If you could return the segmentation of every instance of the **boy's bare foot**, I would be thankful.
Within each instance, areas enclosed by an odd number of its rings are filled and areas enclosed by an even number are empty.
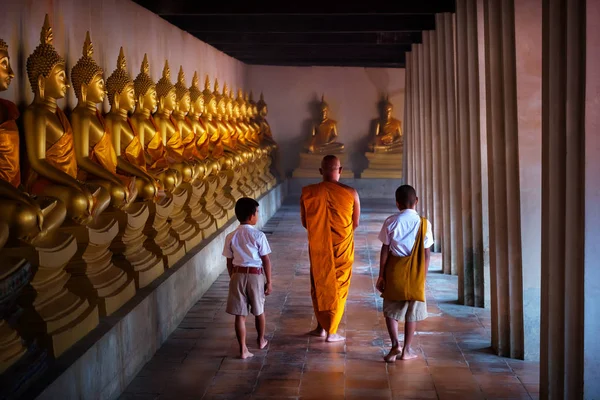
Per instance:
[[[249,352],[249,351],[246,347],[242,352],[240,356],[241,359],[246,359],[250,358],[254,356],[254,354]]]
[[[328,334],[327,337],[326,341],[329,342],[335,342],[344,341],[345,339],[346,338],[342,336],[337,334]]]
[[[409,348],[407,349],[405,349],[402,353],[401,360],[407,360],[416,359],[418,356],[418,354],[411,349]]]
[[[263,338],[262,340],[257,340],[258,348],[262,350],[268,346],[269,341]]]
[[[393,347],[386,356],[384,356],[385,363],[386,362],[391,363],[396,361],[397,356],[401,354],[402,352],[402,348],[398,347]]]
[[[310,331],[309,334],[310,335],[318,337],[326,337],[327,335],[326,331],[322,328],[318,327],[313,330]]]

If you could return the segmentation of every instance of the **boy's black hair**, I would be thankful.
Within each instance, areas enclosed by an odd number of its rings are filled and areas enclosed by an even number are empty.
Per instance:
[[[417,198],[416,190],[412,186],[408,185],[403,185],[398,187],[395,193],[396,202],[401,206],[408,208],[412,208],[416,204]]]
[[[235,215],[239,222],[245,222],[249,220],[256,212],[258,208],[259,204],[254,198],[244,197],[237,200],[235,207]]]

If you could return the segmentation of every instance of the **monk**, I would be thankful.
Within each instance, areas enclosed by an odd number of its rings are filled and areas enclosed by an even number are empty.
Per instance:
[[[302,224],[308,232],[311,284],[311,295],[316,318],[318,323],[317,328],[309,332],[312,336],[325,337],[327,342],[336,342],[346,340],[343,336],[336,334],[344,311],[351,279],[354,256],[354,230],[359,226],[360,210],[359,196],[356,190],[339,182],[342,171],[340,161],[336,156],[328,155],[322,159],[320,171],[324,181],[303,188],[301,198],[301,212]]]

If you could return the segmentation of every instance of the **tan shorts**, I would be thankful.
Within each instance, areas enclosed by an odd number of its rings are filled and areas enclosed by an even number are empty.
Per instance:
[[[383,304],[383,312],[385,317],[391,318],[401,322],[413,322],[425,320],[427,317],[427,309],[426,302],[414,301],[393,301],[384,299]]]
[[[226,312],[233,315],[248,316],[250,307],[251,313],[256,316],[263,314],[264,310],[265,296],[264,292],[265,288],[265,278],[264,274],[233,273],[230,280],[228,298],[226,308]]]

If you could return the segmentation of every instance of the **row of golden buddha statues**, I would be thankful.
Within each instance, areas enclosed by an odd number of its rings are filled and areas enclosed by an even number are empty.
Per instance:
[[[159,82],[152,82],[146,55],[136,78],[130,78],[122,48],[117,60],[117,67],[105,81],[103,69],[95,62],[89,32],[83,45],[83,55],[72,68],[70,77],[78,102],[68,119],[56,102],[65,96],[68,87],[65,61],[54,48],[52,30],[46,15],[38,46],[28,58],[26,68],[34,99],[21,116],[13,103],[0,99],[0,281],[7,292],[3,293],[0,319],[0,372],[5,371],[26,353],[24,344],[34,340],[56,358],[98,325],[99,317],[111,315],[143,288],[233,217],[235,201],[242,196],[259,197],[277,184],[270,167],[276,146],[266,119],[267,107],[262,97],[258,103],[240,90],[236,99],[226,85],[220,91],[217,80],[212,91],[207,75],[204,90],[200,89],[196,72],[188,88],[182,68],[173,85],[167,61]],[[6,90],[14,75],[11,69],[7,44],[0,39],[0,90]],[[22,312],[15,324],[7,324],[8,302],[18,302]],[[111,111],[103,116],[98,108],[107,94]],[[19,147],[24,145],[26,157],[19,158]],[[18,126],[22,126],[24,143],[20,143]]]
[[[369,151],[365,154],[369,164],[368,168],[360,174],[362,178],[402,178],[402,170],[403,139],[401,121],[393,117],[393,105],[386,97],[383,107],[383,117],[375,122],[374,134],[369,144]],[[323,95],[319,106],[320,112],[320,121],[313,126],[310,138],[300,156],[300,166],[293,171],[293,177],[304,178],[312,178],[319,177],[319,168],[322,157],[326,154],[336,154],[344,166],[346,164],[347,158],[344,144],[338,141],[337,122],[329,117],[329,106],[325,100]],[[342,174],[342,178],[354,178],[354,173],[349,169],[345,169]]]

